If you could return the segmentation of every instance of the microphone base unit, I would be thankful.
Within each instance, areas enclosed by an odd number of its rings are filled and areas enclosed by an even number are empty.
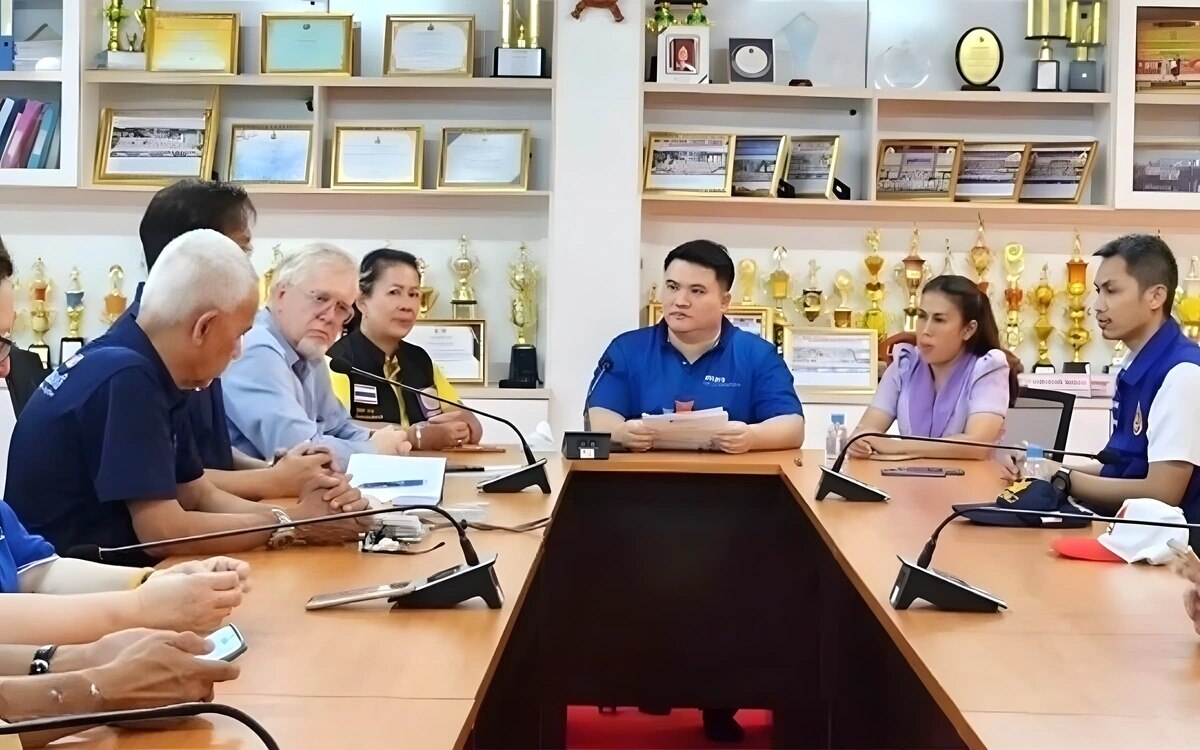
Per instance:
[[[900,557],[901,568],[891,593],[890,602],[894,609],[907,610],[917,600],[924,600],[934,607],[945,611],[964,612],[994,613],[1007,608],[1007,604],[991,593],[973,586],[950,575],[932,568],[921,567]]]
[[[889,500],[890,496],[882,490],[822,465],[820,469],[822,473],[814,498],[819,501],[823,500],[830,494],[837,495],[848,501],[863,502],[883,502]]]
[[[547,494],[551,492],[550,484],[546,470],[546,459],[542,458],[530,464],[477,484],[477,490],[482,493],[516,493],[521,492],[530,487],[539,487],[542,493]]]
[[[565,458],[573,460],[608,460],[612,448],[611,433],[585,431],[587,432],[565,432],[563,438],[562,453]]]
[[[426,609],[453,608],[461,603],[478,597],[483,599],[490,609],[499,609],[503,604],[504,598],[502,589],[494,568],[498,556],[490,555],[474,565],[466,563],[440,571],[422,580],[413,581],[411,590],[388,600],[397,609]]]

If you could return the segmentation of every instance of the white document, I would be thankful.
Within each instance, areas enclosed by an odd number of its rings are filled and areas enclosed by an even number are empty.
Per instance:
[[[466,132],[450,137],[446,146],[444,173],[446,184],[484,184],[501,185],[518,184],[522,171],[524,133]]]
[[[352,476],[351,485],[372,499],[372,507],[382,507],[387,504],[431,506],[438,505],[442,499],[446,459],[437,457],[392,456],[360,453],[352,455],[349,462],[347,473]],[[385,483],[392,486],[369,486]]]
[[[722,407],[688,412],[669,412],[661,414],[643,414],[642,423],[651,431],[655,448],[665,450],[697,450],[712,449],[715,436],[729,424],[728,414]]]

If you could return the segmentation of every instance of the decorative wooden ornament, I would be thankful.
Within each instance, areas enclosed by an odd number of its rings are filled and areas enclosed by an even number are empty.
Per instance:
[[[624,21],[624,17],[620,10],[618,5],[620,0],[580,0],[571,14],[572,17],[578,20],[583,12],[588,8],[607,9],[611,12],[616,22]]]

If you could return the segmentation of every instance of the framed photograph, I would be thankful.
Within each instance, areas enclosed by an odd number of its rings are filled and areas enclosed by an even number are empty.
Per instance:
[[[962,140],[882,140],[879,145],[876,190],[876,199],[950,199],[954,193],[962,147]]]
[[[263,13],[261,19],[260,72],[264,74],[294,74],[351,76],[353,68],[353,13]]]
[[[1093,166],[1097,141],[1080,143],[1032,144],[1019,199],[1026,202],[1064,203],[1079,204]]]
[[[960,201],[1015,201],[1019,199],[1030,149],[1029,143],[964,143],[953,198]]]
[[[710,27],[701,25],[679,25],[670,27],[658,34],[657,63],[657,81],[663,83],[694,84],[705,84],[711,82],[709,66],[710,50]]]
[[[1136,42],[1135,85],[1138,90],[1152,88],[1162,92],[1191,92],[1200,86],[1200,17],[1194,8],[1176,8],[1171,11],[1171,17],[1137,21],[1135,34]]]
[[[710,197],[726,197],[730,195],[733,174],[729,163],[737,140],[734,135],[651,133],[649,137],[643,192],[648,193]]]
[[[873,329],[835,328],[793,328],[789,329],[784,353],[796,387],[802,391],[834,393],[874,393],[878,383],[878,357],[876,340],[877,332]]]
[[[487,373],[486,320],[430,320],[416,320],[405,341],[423,348],[451,383],[469,385],[487,385]]]
[[[236,13],[192,13],[157,10],[149,15],[145,42],[147,70],[157,72],[199,72],[237,74],[239,66],[240,15]]]
[[[473,75],[474,51],[475,17],[470,15],[426,16],[388,15],[386,21],[383,72],[385,76],[406,75],[449,76],[469,77]]]
[[[779,184],[782,177],[788,152],[788,136],[765,136],[743,135],[737,137],[734,152],[734,162],[732,183],[732,194],[736,197],[777,197]]]
[[[736,305],[731,305],[726,312],[726,316],[735,327],[770,341],[774,341],[773,334],[773,308],[764,306]],[[647,326],[655,325],[663,318],[663,307],[661,302],[652,302],[647,307]]]
[[[93,181],[99,184],[123,184],[163,185],[185,178],[206,178],[211,175],[215,141],[212,131],[212,110],[148,111],[106,109],[101,112]]]
[[[826,198],[831,200],[841,137],[837,135],[793,137],[789,137],[789,151],[785,179],[794,189],[796,198]]]
[[[528,189],[531,154],[531,131],[527,129],[462,128],[448,127],[442,131],[437,188],[441,190],[500,190],[523,191]]]
[[[731,83],[747,83],[751,82],[774,83],[774,39],[764,38],[729,38],[729,79]]]
[[[1200,141],[1168,143],[1135,143],[1133,154],[1133,191],[1144,192],[1200,193]]]
[[[337,189],[420,190],[422,185],[424,130],[420,125],[397,125],[393,126],[337,124],[334,130],[331,187]]]
[[[231,131],[229,166],[227,179],[232,182],[245,183],[311,185],[312,169],[312,144],[313,128],[312,124],[284,123],[280,124],[233,124]]]

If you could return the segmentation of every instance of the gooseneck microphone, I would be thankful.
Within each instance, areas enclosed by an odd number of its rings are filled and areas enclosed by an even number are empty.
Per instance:
[[[592,396],[594,391],[606,374],[612,370],[613,366],[613,360],[605,354],[600,360],[598,364],[598,371],[592,381],[585,397],[585,401],[583,411],[583,423],[585,432],[591,432],[590,409]]]
[[[527,465],[477,484],[477,490],[486,493],[510,493],[519,492],[536,485],[544,494],[550,494],[551,490],[546,468],[546,459],[536,459],[527,441],[518,428],[510,421],[502,417],[439,396],[403,383],[383,377],[356,367],[343,358],[330,357],[330,369],[334,372],[348,376],[352,374],[390,385],[415,394],[423,398],[430,398],[437,401],[475,414],[506,425],[515,433],[522,447]]]
[[[70,729],[79,729],[113,723],[192,717],[207,714],[215,714],[232,718],[249,728],[261,741],[267,750],[279,750],[279,745],[263,726],[243,711],[222,704],[193,702],[153,708],[111,711],[34,719],[6,724],[0,723],[0,736]]]
[[[1025,446],[999,445],[991,443],[908,435],[900,435],[877,432],[863,432],[849,439],[831,467],[820,467],[822,474],[815,495],[815,500],[822,500],[831,493],[853,501],[884,501],[889,497],[884,491],[844,474],[841,470],[851,445],[862,438],[875,437],[904,441],[945,444],[1024,452],[1029,449]],[[1120,463],[1122,459],[1119,452],[1106,448],[1096,454],[1045,448],[1043,453],[1092,459],[1104,464]]]

